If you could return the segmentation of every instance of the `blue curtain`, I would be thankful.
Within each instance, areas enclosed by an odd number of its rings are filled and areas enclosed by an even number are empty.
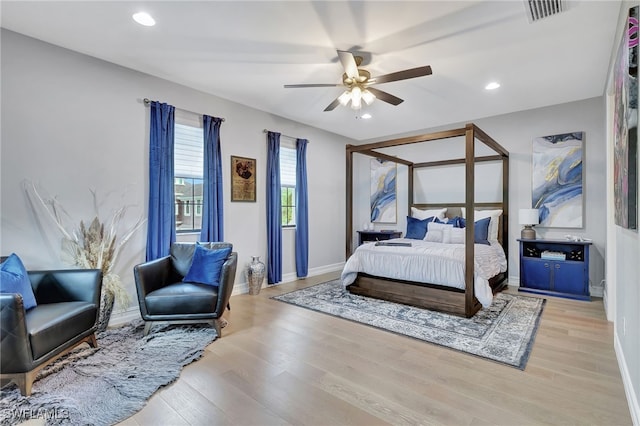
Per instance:
[[[169,255],[170,246],[176,240],[174,202],[174,107],[165,103],[152,101],[150,105],[150,141],[149,164],[149,194],[146,259],[148,261]]]
[[[223,119],[203,115],[204,147],[203,199],[203,205],[202,222],[200,240],[205,242],[224,241],[223,227],[223,199],[222,164],[220,140],[220,127]]]
[[[281,219],[282,215],[281,208],[281,190],[280,167],[279,153],[280,149],[280,133],[267,132],[267,181],[266,196],[267,214],[267,256],[268,264],[267,268],[268,284],[279,283],[282,279],[282,236]]]
[[[307,180],[307,174],[306,153],[308,141],[305,139],[297,139],[296,144],[296,190],[295,194],[296,204],[296,223],[295,246],[296,268],[297,277],[306,277],[308,273],[308,205]]]

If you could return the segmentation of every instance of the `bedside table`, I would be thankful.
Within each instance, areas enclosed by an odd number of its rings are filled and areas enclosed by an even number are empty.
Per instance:
[[[401,238],[403,232],[399,231],[357,231],[359,235],[359,245],[360,245],[366,242],[371,242],[387,240],[395,238]]]
[[[556,296],[581,300],[590,300],[589,285],[589,249],[592,242],[578,242],[566,240],[530,240],[518,239],[520,246],[520,284],[519,291]],[[543,252],[556,252],[555,258],[543,258],[551,255]]]

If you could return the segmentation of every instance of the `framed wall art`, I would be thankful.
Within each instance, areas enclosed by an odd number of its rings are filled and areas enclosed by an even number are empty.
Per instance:
[[[533,142],[532,165],[532,207],[539,210],[539,226],[544,227],[577,228],[583,228],[583,150],[584,132],[574,132],[534,138]]]
[[[396,183],[397,167],[395,162],[376,158],[372,158],[370,162],[370,173],[371,178],[370,183],[371,187],[370,200],[370,219],[372,223],[397,223],[397,210]]]
[[[256,159],[235,156],[231,156],[231,201],[256,202]]]
[[[628,16],[627,31],[624,31],[621,43],[619,47],[614,70],[614,121],[613,125],[614,141],[614,216],[616,225],[629,229],[637,229],[638,215],[637,209],[638,197],[637,179],[638,167],[638,88],[638,14],[639,6],[629,9]]]

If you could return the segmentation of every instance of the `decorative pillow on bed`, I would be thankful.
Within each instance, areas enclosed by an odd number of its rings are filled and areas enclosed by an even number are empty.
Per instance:
[[[503,212],[500,208],[495,210],[474,210],[474,219],[477,221],[489,217],[491,218],[491,222],[489,227],[489,231],[488,240],[492,240],[494,241],[498,240],[499,219]],[[461,208],[463,218],[466,218],[466,211],[465,207]]]
[[[427,233],[424,239],[426,241],[433,242],[446,243],[450,243],[451,237],[451,229],[454,227],[450,224],[436,223],[435,221],[428,223]]]
[[[404,238],[411,239],[416,239],[420,240],[424,239],[427,231],[427,226],[429,222],[433,221],[434,217],[431,217],[421,220],[414,217],[407,216],[407,231]]]
[[[491,218],[485,218],[475,222],[474,233],[474,243],[481,244],[490,245],[490,239],[488,238],[489,228]],[[458,218],[457,222],[459,226],[453,226],[449,233],[450,240],[449,243],[454,244],[464,244],[466,237],[466,220],[462,218]]]
[[[464,222],[464,218],[457,216],[456,216],[452,218],[449,218],[447,222],[445,223],[452,224],[454,228],[463,228],[465,227]]]
[[[424,210],[422,210],[411,206],[411,211],[412,217],[419,219],[426,219],[430,217],[435,217],[441,220],[445,218],[445,213],[446,215],[447,208]]]
[[[450,243],[453,244],[465,244],[465,234],[466,232],[464,228],[460,227],[452,227],[450,231]]]
[[[491,220],[491,216],[483,219],[477,220],[474,225],[474,237],[475,243],[479,244],[483,244],[490,245],[489,241],[489,232]]]

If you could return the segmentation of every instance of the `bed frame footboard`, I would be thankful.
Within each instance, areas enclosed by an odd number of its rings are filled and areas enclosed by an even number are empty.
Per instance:
[[[376,298],[426,309],[448,313],[459,316],[471,317],[481,309],[481,303],[474,297],[470,311],[465,309],[465,290],[452,288],[433,284],[396,280],[359,273],[354,283],[346,287],[349,292],[359,295]]]

